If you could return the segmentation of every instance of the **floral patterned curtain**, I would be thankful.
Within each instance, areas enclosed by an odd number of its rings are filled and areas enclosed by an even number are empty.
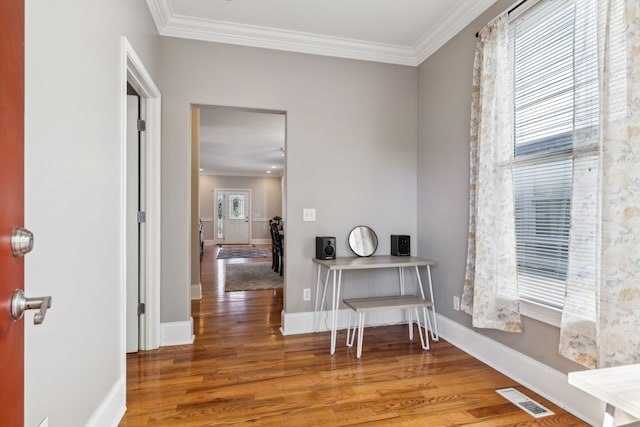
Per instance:
[[[640,362],[640,0],[575,0],[577,8],[596,6],[597,29],[577,15],[575,26],[588,28],[587,37],[598,37],[599,125],[597,135],[588,127],[577,125],[574,131],[574,154],[571,226],[566,294],[562,317],[559,350],[561,354],[588,367],[606,367]],[[480,31],[474,65],[470,146],[470,198],[468,254],[461,308],[473,317],[473,326],[510,331],[521,331],[517,292],[512,169],[512,89],[508,56],[508,16],[505,12]],[[593,98],[592,94],[577,91],[575,101],[576,115],[581,116],[580,108],[589,108],[579,97]],[[576,87],[580,87],[580,71],[592,67],[576,61]],[[582,48],[577,37],[576,52]]]
[[[560,353],[588,367],[602,367],[640,363],[640,2],[636,0],[597,0],[600,97],[600,156],[595,234],[594,279],[590,286],[575,286],[584,275],[584,270],[577,266],[568,277],[579,280],[569,281],[561,328]]]
[[[470,164],[471,171],[468,252],[467,266],[461,308],[473,317],[473,326],[517,332],[521,332],[517,286],[514,209],[512,163],[513,159],[512,128],[511,62],[509,57],[508,16],[505,12],[480,31],[475,56],[473,81],[470,146],[471,155]]]

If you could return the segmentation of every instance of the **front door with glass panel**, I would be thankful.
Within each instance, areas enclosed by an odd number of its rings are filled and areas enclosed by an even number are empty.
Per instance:
[[[215,201],[216,223],[214,235],[216,244],[250,244],[250,190],[215,190]]]

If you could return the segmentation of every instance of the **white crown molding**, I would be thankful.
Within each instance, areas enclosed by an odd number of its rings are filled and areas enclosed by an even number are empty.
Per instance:
[[[171,6],[168,0],[147,0],[147,4],[153,19],[159,32],[167,23],[170,19],[170,17],[173,13]]]
[[[475,19],[498,0],[460,0],[454,9],[455,13],[451,14],[433,29],[426,33],[418,43],[414,46],[416,64],[420,64],[461,31]]]
[[[278,50],[394,64],[402,65],[417,66],[473,20],[497,0],[460,0],[450,15],[434,28],[429,30],[414,46],[405,46],[379,43],[300,32],[265,27],[183,16],[175,14],[171,6],[171,0],[146,0],[160,36],[166,36]]]

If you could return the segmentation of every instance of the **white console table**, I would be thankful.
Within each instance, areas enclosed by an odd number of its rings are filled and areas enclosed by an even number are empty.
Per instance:
[[[404,295],[404,270],[408,267],[414,269],[417,277],[419,289],[424,300],[425,297],[419,267],[425,267],[427,275],[433,322],[431,334],[434,341],[438,341],[438,336],[430,266],[436,266],[436,261],[410,256],[386,256],[359,257],[340,257],[330,260],[313,259],[314,264],[318,264],[316,289],[315,310],[316,317],[319,312],[324,310],[324,306],[329,278],[332,272],[332,297],[331,320],[331,341],[330,354],[335,354],[336,344],[338,312],[340,300],[342,280],[342,272],[346,270],[363,270],[397,268],[399,276],[400,295]],[[322,270],[326,268],[326,276],[322,282]],[[323,283],[322,297],[320,299],[320,288]],[[317,318],[313,325],[317,330]]]
[[[614,415],[617,408],[635,418],[640,420],[640,364],[630,365],[573,372],[568,374],[568,383],[578,388],[605,402],[606,406],[602,427],[614,427]]]

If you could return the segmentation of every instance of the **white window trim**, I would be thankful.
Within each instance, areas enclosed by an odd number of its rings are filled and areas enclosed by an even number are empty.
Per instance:
[[[559,328],[561,324],[561,317],[562,313],[560,309],[555,308],[523,299],[520,299],[520,313],[521,315]]]

